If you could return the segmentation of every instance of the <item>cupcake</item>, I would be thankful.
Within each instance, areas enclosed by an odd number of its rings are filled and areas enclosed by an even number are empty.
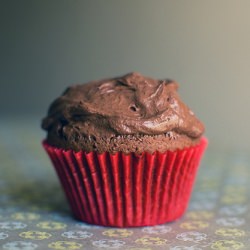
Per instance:
[[[178,219],[186,210],[200,161],[207,144],[207,140],[204,136],[204,127],[194,114],[181,100],[177,92],[178,84],[171,80],[156,80],[137,73],[131,73],[124,76],[68,87],[64,93],[51,104],[47,115],[42,122],[42,128],[47,131],[47,138],[43,141],[43,145],[49,156],[57,173],[74,215],[77,219],[88,223],[105,226],[128,227],[143,226],[160,224]]]

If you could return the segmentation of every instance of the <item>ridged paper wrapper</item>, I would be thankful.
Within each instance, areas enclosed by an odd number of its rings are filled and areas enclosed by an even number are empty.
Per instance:
[[[141,154],[132,153],[126,154],[120,152],[113,154],[107,152],[103,153],[92,152],[88,153],[83,151],[77,152],[56,148],[43,141],[43,145],[49,156],[57,173],[74,215],[78,220],[97,225],[120,227],[126,227],[145,226],[161,224],[175,220],[184,214],[188,204],[200,161],[207,145],[207,140],[204,136],[199,144],[185,149],[161,153],[157,151],[152,154],[145,152]]]

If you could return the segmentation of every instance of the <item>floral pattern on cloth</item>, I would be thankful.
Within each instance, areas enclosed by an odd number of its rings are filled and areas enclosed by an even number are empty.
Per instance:
[[[240,152],[219,152],[209,148],[201,164],[188,210],[182,218],[174,222],[156,226],[133,228],[111,228],[92,225],[77,221],[72,216],[56,175],[40,143],[44,136],[37,126],[35,119],[28,121],[4,120],[0,125],[0,154],[1,164],[0,187],[0,249],[11,250],[41,250],[48,249],[61,250],[65,249],[70,250],[80,249],[95,250],[109,249],[140,250],[191,250],[214,249],[219,250],[250,249],[250,222],[249,211],[250,199],[248,189],[250,182],[250,155]]]

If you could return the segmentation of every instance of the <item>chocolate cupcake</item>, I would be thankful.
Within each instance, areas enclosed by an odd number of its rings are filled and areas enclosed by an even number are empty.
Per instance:
[[[42,122],[42,128],[48,131],[47,137],[43,144],[51,159],[60,179],[74,214],[77,219],[90,223],[108,226],[116,226],[120,227],[153,225],[163,223],[177,219],[184,213],[187,207],[199,163],[208,141],[203,137],[204,127],[194,114],[181,100],[177,92],[178,84],[170,80],[157,80],[134,73],[120,77],[71,86],[58,98],[53,102],[49,109],[48,115]]]

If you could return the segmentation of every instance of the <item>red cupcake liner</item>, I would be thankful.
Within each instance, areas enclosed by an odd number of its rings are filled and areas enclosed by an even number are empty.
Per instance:
[[[42,144],[50,157],[61,182],[63,188],[71,206],[73,213],[77,219],[88,223],[105,226],[128,227],[154,225],[161,224],[172,221],[178,218],[184,213],[187,208],[199,164],[204,151],[207,145],[207,140],[204,136],[198,145],[181,150],[172,151],[168,151],[164,153],[156,152],[152,154],[145,152],[140,155],[133,153],[127,155],[120,152],[112,154],[106,152],[101,154],[94,152],[89,153],[83,152],[75,152],[71,150],[65,150],[50,146],[45,140]]]

